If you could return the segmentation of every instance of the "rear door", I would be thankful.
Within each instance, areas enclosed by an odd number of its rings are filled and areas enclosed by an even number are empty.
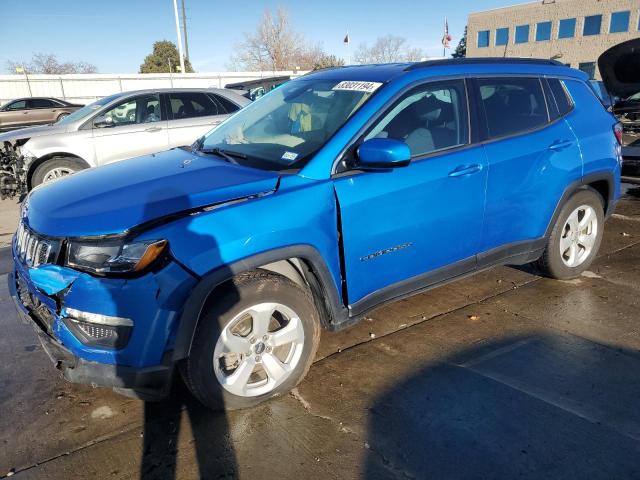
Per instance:
[[[29,104],[31,109],[31,119],[33,123],[53,123],[56,119],[54,112],[56,105],[51,100],[43,98],[34,98],[29,101]]]
[[[545,95],[546,79],[535,77],[508,77],[480,78],[474,81],[480,111],[484,117],[485,133],[485,150],[489,167],[485,217],[483,229],[481,251],[486,252],[489,259],[495,258],[490,252],[502,257],[521,249],[528,249],[529,243],[542,238],[557,205],[565,189],[572,182],[581,178],[582,170],[582,160],[578,142],[562,115],[558,115],[553,100]],[[485,257],[481,255],[480,264]]]
[[[158,92],[131,97],[110,108],[94,120],[94,124],[92,132],[95,150],[97,166],[110,162],[162,151],[168,149],[167,121],[163,115]],[[99,119],[109,119],[109,126],[98,127],[95,122]]]
[[[373,138],[394,138],[409,144],[413,159],[408,166],[384,171],[357,171],[337,176],[334,181],[340,212],[349,304],[353,305],[359,301],[377,303],[368,296],[376,293],[392,298],[417,287],[473,270],[481,238],[486,180],[484,153],[481,144],[470,144],[466,89],[464,79],[423,84],[408,91],[377,121],[361,141]]]
[[[165,94],[169,119],[168,124],[168,135],[170,147],[190,145],[227,117],[226,113],[213,98],[204,92],[192,91],[183,91]]]

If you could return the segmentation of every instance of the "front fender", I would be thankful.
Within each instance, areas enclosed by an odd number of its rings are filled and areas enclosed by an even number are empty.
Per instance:
[[[268,195],[228,204],[182,218],[170,223],[145,232],[139,239],[168,239],[173,258],[202,279],[192,295],[198,301],[182,314],[181,326],[190,322],[188,338],[180,348],[188,350],[195,325],[204,301],[213,288],[236,274],[279,260],[295,257],[305,259],[321,281],[323,293],[329,298],[333,309],[338,309],[342,303],[336,203],[331,181],[317,181],[294,176],[283,176],[278,191]]]
[[[39,159],[54,156],[68,156],[77,157],[85,161],[91,167],[96,167],[95,156],[95,151],[90,131],[80,130],[82,131],[71,132],[55,135],[36,137],[31,139],[25,143],[24,148]]]

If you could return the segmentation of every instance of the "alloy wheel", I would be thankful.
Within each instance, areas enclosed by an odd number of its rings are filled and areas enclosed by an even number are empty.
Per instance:
[[[299,317],[290,307],[277,303],[262,303],[247,308],[232,318],[222,330],[215,346],[213,360],[215,373],[218,381],[226,390],[235,395],[243,397],[252,397],[269,393],[286,381],[300,361],[304,345],[304,327]]]
[[[73,174],[75,172],[71,168],[63,167],[56,167],[46,172],[43,178],[43,184],[52,182],[58,180],[63,177],[68,176]]]
[[[581,205],[570,214],[563,228],[559,244],[560,252],[562,260],[567,267],[574,268],[582,264],[590,255],[596,242],[598,233],[598,219],[595,211],[590,205]]]

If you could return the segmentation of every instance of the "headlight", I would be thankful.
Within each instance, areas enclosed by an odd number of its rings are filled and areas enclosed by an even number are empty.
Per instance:
[[[70,242],[67,249],[66,264],[71,267],[96,273],[120,273],[139,272],[154,262],[163,252],[167,245],[167,240],[149,240],[143,241],[126,243],[118,242]]]

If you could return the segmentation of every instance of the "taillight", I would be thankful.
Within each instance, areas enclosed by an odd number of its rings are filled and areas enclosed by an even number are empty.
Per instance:
[[[613,126],[614,134],[617,140],[619,145],[622,146],[623,142],[623,128],[621,123],[618,123]]]

